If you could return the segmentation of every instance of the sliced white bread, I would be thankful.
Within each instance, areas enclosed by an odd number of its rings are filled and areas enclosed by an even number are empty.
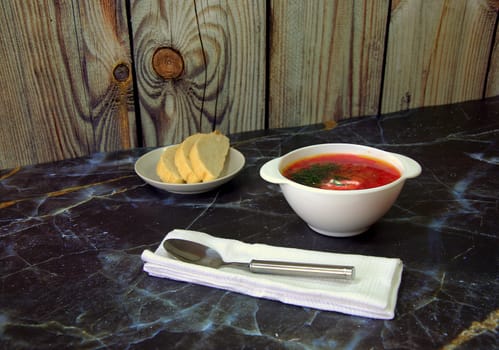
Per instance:
[[[176,151],[178,148],[178,146],[174,146],[168,148],[162,153],[159,161],[157,164],[156,170],[157,174],[162,181],[168,183],[185,183],[182,177],[178,171],[175,165],[174,159]]]
[[[193,171],[190,159],[189,158],[190,152],[193,146],[197,141],[197,140],[203,136],[203,134],[200,133],[189,136],[180,144],[175,154],[175,164],[180,174],[186,183],[196,183],[201,182],[202,179]]]
[[[211,181],[219,177],[224,166],[225,160],[229,151],[230,145],[229,139],[218,131],[203,135],[198,138],[190,151],[189,157],[193,171],[203,182]]]

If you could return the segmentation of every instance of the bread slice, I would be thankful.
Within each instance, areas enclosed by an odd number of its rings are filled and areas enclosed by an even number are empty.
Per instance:
[[[190,152],[193,146],[197,141],[197,140],[204,135],[200,133],[197,133],[186,138],[180,145],[175,154],[175,164],[181,176],[185,182],[190,183],[196,183],[201,182],[201,178],[193,171],[190,159],[189,158]]]
[[[230,145],[229,139],[218,131],[207,134],[203,134],[198,138],[190,151],[189,157],[194,173],[204,182],[211,181],[219,177],[224,166],[225,160],[229,151]]]
[[[156,170],[157,174],[162,181],[168,183],[184,183],[183,178],[177,170],[174,160],[175,154],[179,146],[173,146],[166,149],[161,155],[160,159],[157,164]]]

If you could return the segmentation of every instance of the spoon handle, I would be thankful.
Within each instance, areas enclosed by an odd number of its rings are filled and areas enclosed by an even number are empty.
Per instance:
[[[331,278],[349,280],[353,280],[355,277],[355,268],[351,266],[330,265],[314,264],[297,263],[273,261],[261,260],[252,260],[249,264],[250,271],[256,273],[283,275],[293,276],[316,277]]]

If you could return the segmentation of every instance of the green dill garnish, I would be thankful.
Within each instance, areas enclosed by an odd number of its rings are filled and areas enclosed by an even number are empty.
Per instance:
[[[301,169],[291,174],[290,174],[289,178],[294,181],[303,185],[314,187],[319,187],[323,183],[325,179],[331,178],[332,173],[337,170],[338,170],[339,166],[333,163],[327,163],[325,164],[315,164],[307,168]]]

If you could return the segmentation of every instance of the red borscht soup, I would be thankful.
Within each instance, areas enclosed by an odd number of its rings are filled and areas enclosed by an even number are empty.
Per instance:
[[[382,160],[362,155],[350,154],[322,154],[301,159],[287,166],[282,172],[285,177],[293,181],[304,185],[323,189],[338,190],[352,190],[367,189],[382,186],[392,182],[401,177],[400,171],[394,166]]]

